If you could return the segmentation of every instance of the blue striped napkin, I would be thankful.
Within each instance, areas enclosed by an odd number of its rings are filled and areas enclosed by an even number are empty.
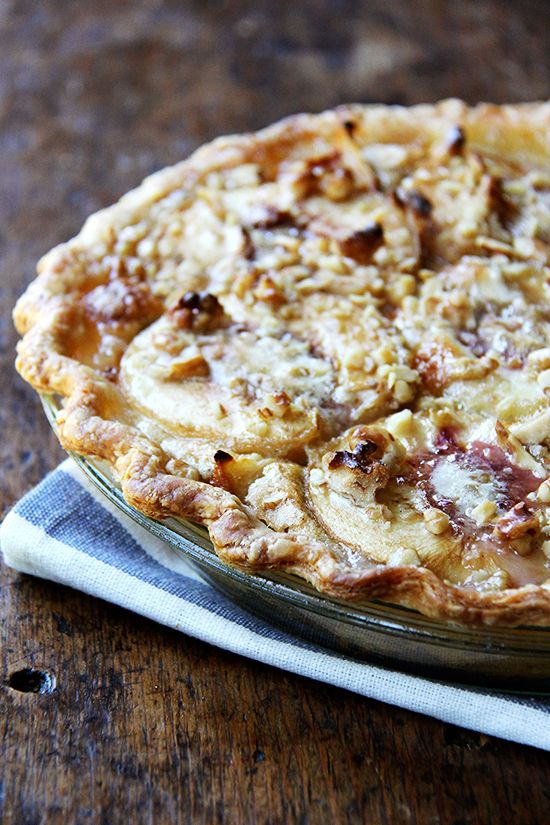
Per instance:
[[[0,530],[0,541],[5,563],[19,571],[59,582],[116,604],[219,647],[286,670],[483,733],[550,750],[550,698],[516,696],[444,683],[386,669],[322,650],[280,631],[243,610],[198,577],[192,567],[166,544],[148,533],[104,499],[70,459],[66,461],[18,503],[6,518]]]

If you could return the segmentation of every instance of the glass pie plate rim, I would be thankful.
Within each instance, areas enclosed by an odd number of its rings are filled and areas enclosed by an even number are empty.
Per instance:
[[[381,601],[345,602],[335,600],[319,592],[302,579],[289,574],[248,573],[225,563],[216,555],[205,528],[183,519],[172,518],[161,521],[151,519],[126,502],[117,483],[109,474],[105,464],[93,458],[71,453],[73,459],[102,494],[115,506],[150,533],[167,542],[177,553],[182,554],[204,578],[247,610],[295,635],[351,658],[366,660],[427,676],[486,687],[500,687],[515,692],[550,693],[550,627],[503,627],[464,625],[433,619],[409,608]],[[56,413],[62,408],[56,396],[41,393],[40,397],[48,420],[55,432]]]

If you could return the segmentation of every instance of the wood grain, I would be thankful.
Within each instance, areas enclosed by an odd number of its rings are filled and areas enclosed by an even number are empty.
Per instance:
[[[153,823],[257,823],[263,825],[345,823],[540,823],[547,819],[550,800],[550,755],[469,732],[272,669],[220,651],[78,593],[1,569],[0,759],[0,820],[7,825]],[[16,297],[33,275],[35,260],[50,247],[75,233],[87,214],[111,202],[152,170],[180,159],[200,143],[220,133],[256,128],[299,109],[317,110],[347,100],[413,103],[451,95],[499,101],[541,98],[549,95],[550,8],[546,0],[511,2],[305,2],[109,2],[6,1],[0,5],[0,255],[1,504],[4,511],[63,457],[32,393],[12,371],[14,336],[9,314]],[[13,675],[28,667],[51,674],[56,690],[44,694],[16,691]]]

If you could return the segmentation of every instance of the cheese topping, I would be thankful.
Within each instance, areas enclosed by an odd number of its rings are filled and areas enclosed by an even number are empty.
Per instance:
[[[489,125],[482,128],[471,109],[452,101],[428,112],[350,107],[250,137],[228,139],[199,152],[191,162],[151,178],[112,209],[91,218],[78,238],[43,259],[54,311],[67,311],[51,336],[61,357],[76,360],[99,379],[106,400],[96,416],[111,414],[157,445],[164,475],[190,478],[230,492],[262,526],[281,533],[269,559],[263,537],[251,538],[254,563],[284,564],[299,545],[323,582],[343,563],[359,570],[371,563],[429,569],[447,584],[485,592],[549,580],[550,498],[550,151],[547,128],[527,129],[511,117],[507,133]],[[43,389],[46,359],[32,355],[31,380]],[[32,327],[31,313],[21,311],[20,329]],[[95,397],[82,378],[84,406]],[[210,503],[201,518],[212,521]]]

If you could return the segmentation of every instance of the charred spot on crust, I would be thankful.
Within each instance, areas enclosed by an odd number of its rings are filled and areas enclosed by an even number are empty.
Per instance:
[[[404,193],[399,188],[395,188],[397,189],[392,190],[391,195],[393,201],[395,205],[402,209],[406,208],[406,199]]]
[[[105,378],[110,381],[115,382],[118,376],[119,370],[118,366],[112,365],[105,368],[101,371]]]
[[[258,219],[252,224],[253,228],[264,229],[281,228],[296,229],[297,225],[295,217],[288,210],[281,210],[274,206],[270,205],[265,207],[265,212],[264,216]]]
[[[419,217],[426,218],[430,218],[433,210],[433,206],[430,200],[421,193],[417,191],[411,191],[407,198],[407,202],[410,207]]]
[[[315,178],[320,178],[329,171],[333,171],[335,168],[339,168],[341,163],[341,151],[334,151],[324,156],[310,159],[306,161],[307,167],[307,173]]]
[[[240,227],[243,235],[242,254],[245,259],[250,261],[254,259],[256,251],[249,232],[245,227]]]
[[[365,472],[370,472],[373,462],[373,456],[379,449],[379,445],[375,442],[368,439],[356,445],[353,451],[342,450],[335,452],[328,465],[330,469],[335,469],[342,466],[346,466],[351,469],[359,469]]]
[[[305,167],[299,177],[303,187],[302,197],[308,197],[319,193],[323,177],[329,172],[333,172],[336,169],[341,168],[341,153],[337,150],[324,156],[308,159],[305,163]]]
[[[417,190],[405,191],[400,187],[392,191],[392,199],[397,206],[404,209],[409,208],[418,217],[426,220],[431,217],[433,210],[433,205],[429,199]]]
[[[233,492],[230,475],[227,472],[233,464],[234,460],[233,456],[225,451],[218,448],[213,457],[214,459],[214,467],[210,483],[217,487]]]
[[[491,175],[488,191],[489,208],[496,213],[502,225],[505,227],[517,216],[517,210],[516,206],[504,191],[503,186],[502,179]]]
[[[384,243],[384,234],[383,227],[378,222],[374,222],[363,229],[355,232],[351,235],[340,242],[340,245],[343,255],[352,259],[361,264],[368,264],[376,250]]]
[[[214,460],[217,464],[221,463],[222,464],[233,460],[233,456],[225,451],[218,448],[214,455]]]
[[[447,150],[451,156],[458,156],[462,154],[466,143],[466,135],[464,130],[461,126],[457,124],[450,129],[447,135]]]
[[[181,296],[176,305],[176,309],[188,309],[192,311],[199,311],[201,304],[201,295],[197,292],[190,291]]]
[[[357,123],[351,119],[348,119],[343,122],[343,126],[349,137],[353,139],[355,133],[357,129]]]
[[[355,189],[357,184],[353,172],[343,164],[341,154],[338,150],[323,156],[310,159],[304,162],[304,167],[295,181],[297,189],[297,198],[302,199],[320,195],[325,196],[334,201],[339,201],[347,199]]]

